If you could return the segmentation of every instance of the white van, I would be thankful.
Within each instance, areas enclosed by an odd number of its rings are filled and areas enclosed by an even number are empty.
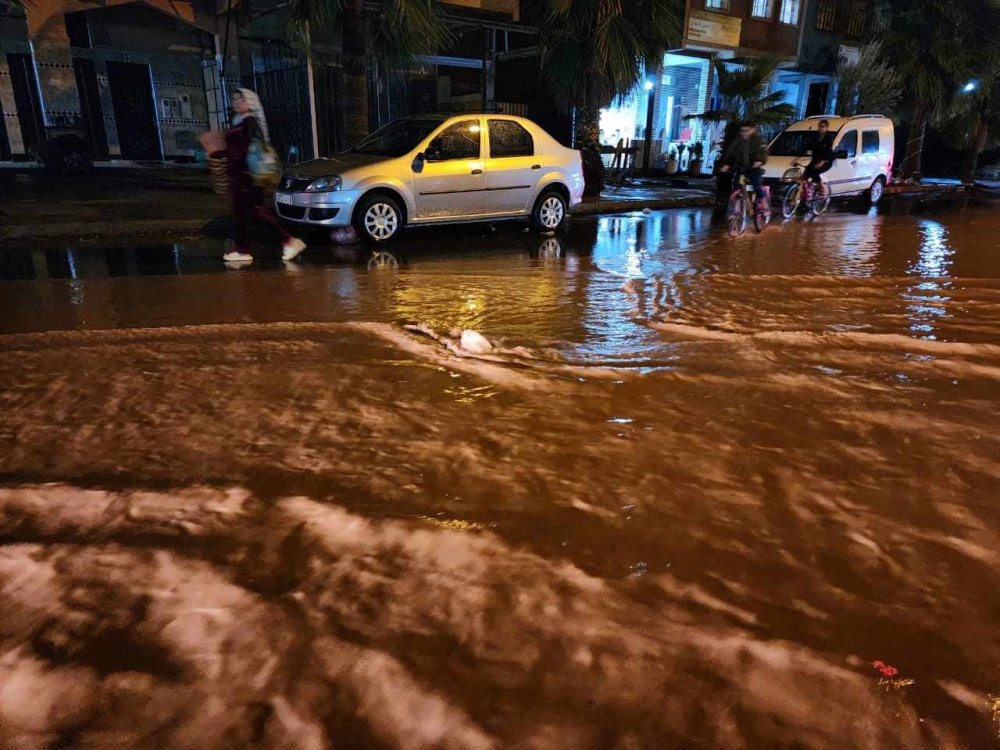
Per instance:
[[[769,146],[765,178],[770,183],[790,183],[801,179],[803,169],[792,166],[797,161],[804,167],[808,162],[807,150],[821,120],[828,120],[830,132],[835,133],[834,150],[838,157],[830,170],[822,176],[833,197],[862,194],[873,205],[878,203],[883,196],[885,187],[891,180],[894,161],[895,134],[892,120],[881,115],[861,115],[850,117],[822,116],[809,117],[786,128]]]

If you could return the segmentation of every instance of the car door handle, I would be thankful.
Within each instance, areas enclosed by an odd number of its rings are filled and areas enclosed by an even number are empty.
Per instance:
[[[470,173],[473,175],[479,175],[483,173],[483,169],[475,169]]]
[[[539,164],[534,164],[536,165],[532,165],[531,169],[533,170],[537,170],[541,169],[541,165]]]

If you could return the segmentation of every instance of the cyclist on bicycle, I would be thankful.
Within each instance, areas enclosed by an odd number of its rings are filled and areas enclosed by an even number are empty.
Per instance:
[[[833,147],[835,135],[829,131],[829,123],[826,119],[819,121],[817,133],[810,143],[808,149],[811,153],[811,160],[805,169],[803,176],[803,180],[815,182],[820,188],[821,194],[824,188],[824,184],[821,176],[832,168],[835,157]]]
[[[767,146],[762,136],[758,133],[755,125],[750,122],[745,122],[740,125],[739,137],[731,143],[723,155],[721,171],[727,173],[731,168],[743,174],[754,189],[759,200],[765,199],[766,195],[763,184],[763,179],[765,172],[763,168],[768,159]]]

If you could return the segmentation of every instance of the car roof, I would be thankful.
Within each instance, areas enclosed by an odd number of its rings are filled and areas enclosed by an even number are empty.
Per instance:
[[[859,121],[872,121],[870,120],[882,121],[885,125],[893,126],[892,120],[882,115],[869,114],[846,117],[827,115],[813,116],[792,124],[786,129],[789,131],[804,131],[815,130],[821,120],[827,120],[831,130],[836,131],[840,130],[843,126],[850,122]]]

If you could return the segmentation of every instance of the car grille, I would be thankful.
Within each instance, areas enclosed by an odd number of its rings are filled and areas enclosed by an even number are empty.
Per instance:
[[[303,178],[291,176],[284,176],[280,182],[279,189],[284,192],[303,192],[314,180],[314,178]]]
[[[291,206],[283,204],[277,204],[278,215],[284,218],[294,220],[302,220],[305,216],[306,208],[301,206]]]

